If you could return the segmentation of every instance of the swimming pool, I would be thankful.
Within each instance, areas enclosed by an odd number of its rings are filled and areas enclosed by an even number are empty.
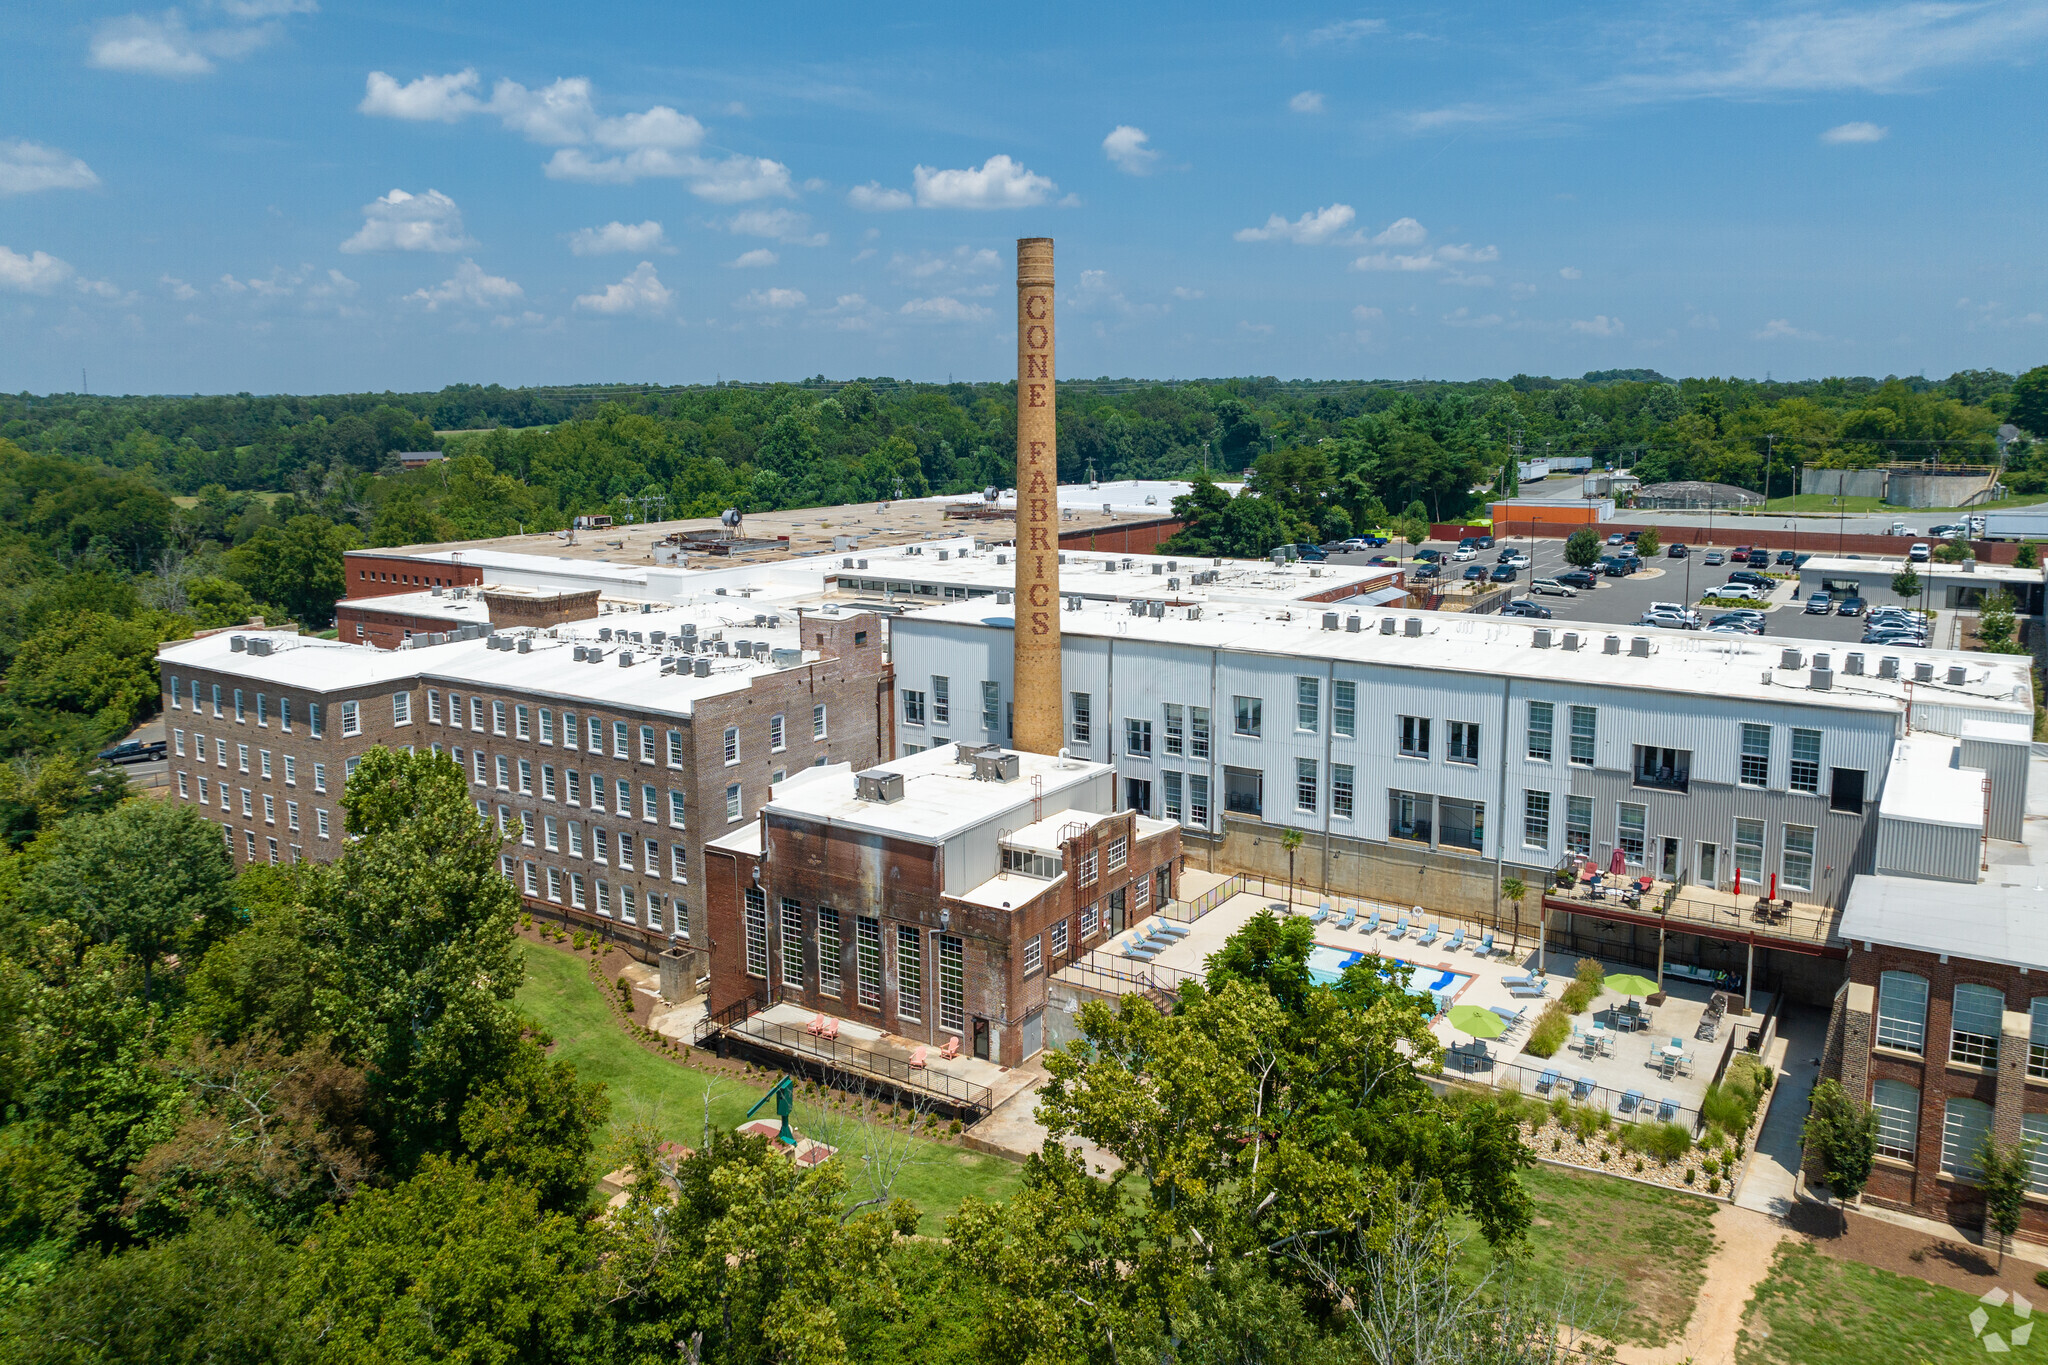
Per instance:
[[[1387,957],[1382,961],[1411,968],[1410,989],[1430,992],[1437,1000],[1439,1009],[1447,1008],[1459,993],[1474,977],[1470,974],[1423,966],[1399,958]],[[1328,985],[1337,982],[1346,968],[1366,957],[1364,953],[1317,943],[1312,949],[1306,962],[1312,979]]]

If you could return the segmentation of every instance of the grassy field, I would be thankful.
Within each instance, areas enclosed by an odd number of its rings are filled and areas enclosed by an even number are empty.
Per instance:
[[[1715,1204],[1708,1200],[1601,1175],[1537,1165],[1521,1176],[1536,1205],[1530,1254],[1517,1269],[1554,1300],[1575,1296],[1581,1308],[1574,1316],[1578,1326],[1620,1343],[1656,1345],[1676,1339],[1689,1320],[1715,1241],[1710,1225]],[[1473,1276],[1505,1269],[1469,1227],[1462,1267]]]
[[[653,1055],[629,1039],[586,975],[586,963],[565,953],[522,940],[528,978],[517,996],[518,1005],[553,1037],[557,1054],[571,1062],[582,1079],[603,1081],[611,1098],[613,1131],[635,1120],[648,1119],[677,1141],[693,1147],[701,1143],[708,1110],[709,1122],[722,1127],[737,1126],[761,1092],[731,1079],[708,1074]],[[933,1236],[943,1232],[943,1222],[968,1195],[1001,1200],[1016,1189],[1022,1174],[1017,1163],[935,1142],[915,1140],[917,1153],[895,1191],[915,1202],[925,1215],[920,1230]],[[801,1101],[792,1121],[800,1131],[818,1126]]]
[[[1771,499],[1761,510],[1761,514],[1790,514],[1867,513],[1890,512],[1897,518],[1925,529],[1925,525],[1937,523],[1961,514],[2029,506],[2048,501],[2048,494],[2022,495],[1985,503],[1974,504],[1967,508],[1907,508],[1888,504],[1875,497],[1835,497],[1823,494],[1801,494]],[[1740,513],[1717,512],[1717,515],[1758,515],[1755,511],[1745,509]]]
[[[1980,1306],[1974,1296],[1857,1263],[1834,1259],[1807,1245],[1787,1241],[1780,1249],[1770,1272],[1758,1286],[1744,1317],[1736,1357],[1740,1365],[1874,1365],[1875,1361],[1905,1365],[1943,1365],[1986,1358],[1986,1346],[1973,1333],[1969,1315]],[[1989,1332],[2007,1333],[2020,1322],[2007,1307],[1987,1308]],[[2025,1359],[2027,1348],[2017,1348],[2016,1357]],[[2039,1349],[2044,1343],[2030,1340],[2028,1347]]]

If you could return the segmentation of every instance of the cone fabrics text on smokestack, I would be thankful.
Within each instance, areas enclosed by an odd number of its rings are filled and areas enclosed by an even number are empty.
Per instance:
[[[1061,662],[1054,352],[1054,247],[1051,238],[1024,238],[1017,243],[1017,291],[1018,382],[1016,543],[1012,745],[1019,750],[1056,755],[1064,738]]]

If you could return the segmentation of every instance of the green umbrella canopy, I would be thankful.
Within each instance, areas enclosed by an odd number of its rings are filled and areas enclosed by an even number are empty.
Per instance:
[[[1475,1038],[1490,1039],[1499,1037],[1506,1030],[1506,1022],[1497,1015],[1486,1009],[1470,1005],[1453,1005],[1446,1016],[1452,1027]]]
[[[1639,975],[1629,974],[1621,974],[1606,977],[1604,983],[1607,989],[1632,997],[1650,995],[1656,993],[1657,987],[1653,981]]]

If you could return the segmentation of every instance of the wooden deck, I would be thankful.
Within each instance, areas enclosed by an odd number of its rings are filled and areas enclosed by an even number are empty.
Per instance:
[[[1542,902],[1549,913],[1570,913],[1621,923],[1685,933],[1825,957],[1846,958],[1847,945],[1838,932],[1842,913],[1833,907],[1793,902],[1787,911],[1779,901],[1768,915],[1757,910],[1758,897],[1699,886],[1683,886],[1672,896],[1670,883],[1656,882],[1632,909],[1609,887],[1597,898],[1583,888],[1547,888]]]

